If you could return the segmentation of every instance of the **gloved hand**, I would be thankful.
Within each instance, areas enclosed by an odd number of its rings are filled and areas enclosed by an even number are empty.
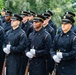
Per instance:
[[[30,49],[30,51],[34,56],[36,51],[35,49]]]
[[[26,55],[28,58],[33,58],[33,54],[31,52],[27,52]]]
[[[57,52],[57,54],[56,54],[58,58],[61,58],[59,59],[63,58],[62,53],[63,52]]]
[[[9,52],[11,51],[6,48],[3,48],[3,51],[7,54],[11,53]]]
[[[60,63],[61,59],[57,57],[59,56],[55,55],[54,54],[53,58],[55,62]]]
[[[9,44],[8,43],[6,47],[10,52],[10,49],[11,45]]]

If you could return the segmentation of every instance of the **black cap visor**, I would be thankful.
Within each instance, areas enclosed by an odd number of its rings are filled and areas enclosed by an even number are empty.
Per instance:
[[[62,24],[65,24],[72,23],[70,20],[62,20]]]
[[[34,18],[33,22],[43,22],[43,20],[42,19]]]

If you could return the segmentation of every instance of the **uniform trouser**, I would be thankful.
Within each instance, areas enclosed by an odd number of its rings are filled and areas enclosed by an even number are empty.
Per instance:
[[[0,53],[0,75],[2,74],[2,72],[4,61],[4,57],[5,59],[4,53]]]
[[[52,74],[52,72],[54,68],[55,63],[51,57],[48,57],[47,60],[47,67],[48,73]]]
[[[6,59],[6,75],[24,75],[25,73],[25,71],[27,63],[27,57],[19,55],[11,54],[13,55],[8,55]]]
[[[3,65],[4,61],[2,61],[4,60],[0,61],[0,75],[2,74]]]
[[[30,60],[29,61],[30,64],[29,65],[29,75],[48,75],[46,67],[46,60],[43,58],[34,58]]]

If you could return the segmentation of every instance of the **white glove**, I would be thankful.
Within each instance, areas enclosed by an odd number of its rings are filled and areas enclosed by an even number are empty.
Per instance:
[[[63,52],[57,52],[58,59],[59,57],[60,59],[63,58],[62,53]]]
[[[60,63],[61,59],[56,56],[58,55],[54,55],[53,58],[55,62]]]
[[[9,44],[8,43],[6,47],[10,52],[10,49],[11,45]]]
[[[30,49],[30,51],[34,56],[36,51],[35,49]]]
[[[27,52],[26,55],[28,58],[33,58],[33,54],[31,52]]]
[[[7,54],[11,53],[10,52],[7,48],[3,48],[3,51]]]

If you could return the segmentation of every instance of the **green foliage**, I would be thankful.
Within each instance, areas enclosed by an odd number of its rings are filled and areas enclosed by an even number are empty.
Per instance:
[[[53,19],[57,26],[59,27],[61,24],[61,16],[62,16],[64,12],[68,11],[72,11],[76,13],[76,8],[73,8],[72,4],[75,2],[76,2],[75,0],[4,0],[5,4],[4,2],[6,8],[14,12],[15,13],[20,13],[20,11],[24,10],[28,10],[26,11],[31,10],[32,10],[36,12],[36,13],[40,13],[40,14],[45,12],[45,10],[49,9],[53,11],[54,14]],[[1,1],[3,0],[0,0]]]
[[[0,0],[0,12],[1,10],[4,6],[3,4],[3,0]]]

